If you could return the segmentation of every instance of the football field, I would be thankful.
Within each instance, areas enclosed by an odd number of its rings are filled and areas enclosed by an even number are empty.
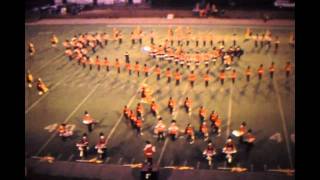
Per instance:
[[[93,146],[98,142],[99,133],[103,132],[108,139],[108,152],[104,163],[111,164],[117,164],[140,163],[144,161],[143,149],[147,140],[151,141],[156,147],[154,162],[162,167],[169,166],[191,166],[197,169],[208,169],[207,160],[201,155],[207,144],[199,135],[199,123],[198,110],[201,105],[207,110],[207,118],[213,109],[218,113],[222,121],[222,129],[221,136],[217,136],[210,133],[210,138],[217,149],[217,154],[214,161],[213,169],[224,167],[226,163],[222,149],[227,137],[245,121],[257,139],[254,146],[250,152],[245,152],[245,145],[238,143],[238,138],[234,137],[238,151],[234,160],[233,166],[245,167],[254,171],[263,171],[269,169],[295,169],[295,145],[294,141],[295,127],[295,49],[288,45],[289,33],[295,31],[294,27],[266,26],[249,26],[254,33],[262,33],[269,29],[273,36],[279,36],[281,42],[278,52],[274,54],[274,47],[254,48],[253,41],[244,41],[244,33],[247,27],[238,25],[190,25],[193,34],[211,33],[218,39],[224,38],[227,49],[232,43],[232,34],[237,33],[237,43],[244,51],[244,55],[231,66],[237,71],[237,78],[234,85],[229,77],[231,71],[227,72],[225,83],[221,85],[218,76],[222,66],[219,59],[215,65],[211,61],[207,69],[203,63],[198,69],[194,69],[197,79],[192,89],[188,80],[189,69],[171,64],[166,61],[159,61],[151,58],[143,48],[150,45],[148,38],[144,38],[142,45],[136,44],[132,47],[129,34],[137,26],[129,25],[47,25],[25,26],[26,47],[29,41],[33,42],[37,51],[34,57],[30,58],[26,49],[25,58],[25,69],[30,71],[35,78],[41,78],[50,89],[46,94],[39,96],[35,84],[31,89],[25,84],[25,137],[26,157],[52,155],[58,160],[69,161],[77,161],[79,153],[75,145],[80,139],[83,133],[87,132],[91,149],[88,159],[96,156]],[[98,48],[96,54],[90,56],[108,57],[113,65],[116,58],[120,58],[121,68],[120,75],[113,66],[109,72],[103,67],[99,70],[94,66],[91,71],[88,66],[84,68],[75,61],[70,62],[64,55],[63,41],[81,33],[112,32],[113,27],[120,29],[124,36],[122,45],[111,41],[103,48]],[[141,99],[139,91],[142,85],[147,85],[152,91],[152,95],[159,107],[159,113],[168,128],[172,119],[176,119],[178,127],[183,131],[189,122],[196,128],[196,139],[194,144],[189,144],[183,134],[175,142],[168,139],[159,143],[152,130],[157,120],[149,111],[151,105],[143,104],[145,110],[144,121],[142,126],[143,136],[139,136],[122,115],[122,110],[125,105],[134,110]],[[162,70],[159,82],[153,72],[146,78],[142,72],[139,77],[134,73],[130,76],[124,66],[124,59],[125,52],[129,53],[132,67],[137,60],[141,65],[146,64],[152,69],[158,64]],[[152,28],[156,33],[155,44],[164,43],[167,33],[168,25],[141,25],[142,30],[148,34]],[[63,142],[53,129],[62,122],[72,125],[74,129],[74,135]],[[179,68],[183,79],[177,87],[173,78],[168,84],[164,73],[168,66],[171,70]],[[89,134],[81,119],[86,109],[99,123]],[[204,47],[201,41],[198,48],[192,41],[188,47],[182,48],[189,53],[204,52],[212,48],[208,42]],[[176,111],[172,116],[167,108],[168,100],[171,95],[177,103]],[[193,103],[191,115],[184,111],[183,103],[186,97],[191,98]],[[284,70],[287,60],[293,64],[293,71],[289,78],[286,78]],[[57,48],[52,48],[50,42],[51,33],[56,34],[60,41]],[[253,74],[249,83],[246,82],[244,73],[247,66],[251,66]],[[273,79],[270,79],[268,69],[272,62],[276,63],[276,71]],[[260,82],[258,79],[257,70],[260,64],[264,64],[265,72]],[[203,77],[207,70],[210,70],[211,79],[207,88],[204,84]],[[215,40],[214,46],[218,44]]]

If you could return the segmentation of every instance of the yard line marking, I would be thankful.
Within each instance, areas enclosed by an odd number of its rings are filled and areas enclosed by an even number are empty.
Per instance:
[[[74,154],[71,154],[68,159],[67,161],[71,161],[71,160],[74,156]]]
[[[227,138],[230,134],[230,126],[231,122],[232,102],[233,89],[233,85],[232,83],[230,90],[229,101],[228,110],[228,114],[227,118],[228,116],[227,127],[226,136]]]
[[[284,112],[282,105],[282,103],[278,87],[277,83],[275,79],[273,79],[273,82],[275,89],[276,92],[278,105],[280,113],[281,120],[282,124],[282,128],[284,133],[285,142],[288,154],[288,156],[290,164],[290,168],[294,167],[293,166],[292,155],[289,143],[289,141],[287,127]]]
[[[32,109],[43,99],[53,90],[59,85],[67,78],[68,78],[68,76],[64,76],[66,77],[62,79],[58,82],[51,88],[50,88],[48,92],[43,95],[36,101],[30,106],[29,107],[25,112],[26,115],[31,109]]]
[[[143,81],[139,84],[138,89],[134,95],[132,96],[127,105],[127,107],[131,107],[130,106],[133,102],[136,97],[137,96],[140,89],[140,87],[150,76],[151,78],[151,74],[147,77],[145,77]],[[119,125],[123,117],[123,114],[121,114],[121,115],[114,126],[113,127],[107,137],[106,141],[109,142],[110,139],[113,134],[114,134],[115,130]],[[150,72],[154,72],[151,70],[153,70],[155,66],[153,66],[150,70]]]
[[[74,114],[81,106],[82,105],[86,102],[89,97],[93,94],[100,84],[97,84],[90,92],[77,106],[67,117],[63,122],[64,123],[65,123],[70,120],[70,119]],[[47,141],[47,142],[43,144],[36,154],[37,157],[43,150],[52,140],[57,134],[57,132],[56,132],[51,135],[51,136]]]
[[[30,106],[29,107],[25,112],[26,115],[31,109],[32,109],[43,99],[52,91],[57,87],[65,80],[69,77],[71,76],[65,76],[64,78],[59,81],[53,86],[50,88],[48,92],[43,95],[36,101]],[[73,75],[75,75],[79,70],[75,72],[74,73]],[[71,79],[73,77],[72,75]]]
[[[198,160],[196,168],[197,169],[201,168],[200,167],[200,162]]]
[[[36,74],[40,72],[40,71],[51,63],[53,63],[55,59],[59,58],[63,56],[63,54],[59,54],[53,58],[49,60],[47,61],[49,62],[47,62],[41,66],[38,70],[34,71],[34,74]]]
[[[165,150],[168,143],[168,137],[165,141],[164,146],[162,149],[161,154],[160,152],[160,156],[157,163],[157,166],[159,166],[163,156]]]
[[[182,96],[184,96],[188,89],[188,85],[190,84],[186,83],[185,87],[177,103],[176,112],[174,112],[173,118],[175,121],[180,111],[177,109],[181,106],[183,106],[184,102],[184,101],[180,103],[178,103],[182,98]]]
[[[61,152],[56,159],[59,160],[62,156]]]

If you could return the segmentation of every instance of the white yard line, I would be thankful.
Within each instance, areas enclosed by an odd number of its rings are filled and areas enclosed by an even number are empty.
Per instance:
[[[227,119],[228,117],[227,124],[226,136],[227,138],[230,134],[230,126],[231,122],[232,108],[232,102],[233,88],[233,84],[231,84],[230,90],[229,101],[228,110],[228,114]]]
[[[101,84],[97,84],[89,93],[76,107],[67,117],[63,122],[64,123],[68,122],[71,118],[78,110],[89,98],[96,90],[100,85]],[[44,149],[53,139],[57,134],[57,132],[56,132],[54,133],[50,136],[50,137],[41,147],[36,154],[37,157]]]
[[[292,155],[289,143],[290,142],[288,136],[288,132],[285,117],[282,105],[282,103],[278,87],[277,83],[275,79],[273,79],[273,82],[275,89],[276,92],[278,105],[281,119],[283,132],[284,132],[284,136],[287,150],[288,154],[288,156],[290,164],[290,168],[294,167],[293,166]]]
[[[70,76],[65,76],[65,77],[58,81],[55,85],[50,88],[48,92],[42,95],[39,99],[29,106],[25,112],[25,114],[29,114],[27,113],[31,110],[42,100],[52,91],[57,87]],[[74,73],[73,75],[77,73],[76,72],[80,71],[79,70],[75,72]],[[72,78],[74,76],[70,77]]]
[[[121,114],[121,115],[114,126],[113,127],[108,135],[106,140],[107,140],[108,143],[111,137],[114,133],[116,129],[119,125],[123,117],[123,114]],[[149,74],[149,76],[145,78],[144,79],[139,85],[138,87],[139,87],[135,94],[132,96],[127,105],[127,107],[131,107],[130,106],[133,102],[136,97],[137,96],[140,89],[140,87],[150,76],[151,78],[151,74]],[[155,66],[153,66],[150,70],[151,73],[152,71],[153,70]]]
[[[160,156],[157,162],[157,166],[159,166],[161,162],[164,152],[167,146],[168,141],[169,141],[167,137],[164,144],[164,145],[161,151]]]

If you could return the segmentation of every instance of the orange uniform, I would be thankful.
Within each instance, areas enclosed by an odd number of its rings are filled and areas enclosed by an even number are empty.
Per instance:
[[[189,76],[189,81],[193,81],[193,83],[196,79],[196,77],[194,73],[191,73]]]

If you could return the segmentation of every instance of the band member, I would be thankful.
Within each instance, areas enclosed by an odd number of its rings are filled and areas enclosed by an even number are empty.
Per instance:
[[[107,141],[104,135],[105,134],[101,132],[99,135],[99,140],[95,147],[95,148],[97,151],[98,155],[98,159],[103,160],[101,159],[105,159],[105,155],[106,149]]]
[[[130,121],[132,128],[136,128],[136,125],[137,117],[131,109],[130,112]]]
[[[226,154],[226,158],[228,163],[231,163],[232,161],[232,154],[236,153],[237,152],[236,147],[230,136],[229,136],[226,143],[223,148],[222,152]]]
[[[130,63],[130,60],[128,52],[126,52],[125,55],[125,61],[126,63]]]
[[[251,36],[252,36],[252,32],[250,28],[246,28],[246,30],[244,36],[244,41],[250,40]]]
[[[223,70],[221,70],[219,76],[220,82],[222,86],[224,83],[225,75],[225,71]]]
[[[91,132],[92,132],[93,126],[95,123],[95,121],[94,120],[88,112],[89,111],[85,111],[84,114],[83,119],[82,117],[82,122],[86,125],[88,126],[88,131]]]
[[[170,97],[168,103],[168,108],[169,108],[171,115],[173,113],[175,106],[175,101],[171,98],[173,97]]]
[[[160,80],[160,75],[161,71],[159,65],[156,65],[155,72],[157,76],[157,80]]]
[[[209,72],[208,70],[204,76],[205,86],[206,87],[208,87],[210,78],[209,73]]]
[[[29,55],[32,56],[34,55],[36,51],[35,48],[34,44],[31,42],[30,43],[29,41],[28,46]]]
[[[191,109],[192,103],[191,98],[190,100],[187,96],[184,102],[185,109],[187,113],[189,113]]]
[[[195,139],[195,136],[194,129],[190,123],[189,122],[185,130],[185,134],[187,135],[187,142],[188,140],[190,144],[193,144]]]
[[[156,101],[152,101],[151,105],[150,106],[152,107],[150,107],[152,114],[156,117],[157,116],[157,112],[158,106],[155,102]]]
[[[289,36],[289,45],[292,47],[296,46],[295,45],[295,37],[294,33],[291,32]]]
[[[254,135],[252,133],[252,129],[249,129],[246,134],[245,134],[243,138],[243,142],[246,143],[247,146],[246,151],[249,152],[253,146],[254,143],[256,139]]]
[[[52,47],[56,47],[59,41],[58,40],[57,36],[54,34],[52,34],[50,41],[51,41],[51,45]]]
[[[220,119],[218,114],[214,111],[212,111],[211,115],[210,113],[211,128],[214,130],[213,133],[218,133],[218,136],[220,136],[221,132],[221,127],[220,129],[222,122]]]
[[[242,122],[239,128],[239,139],[240,143],[243,143],[243,138],[244,136],[247,132],[246,126],[246,122]]]
[[[89,143],[88,140],[87,135],[88,134],[84,133],[81,139],[76,145],[80,153],[79,157],[82,158],[88,157],[87,156],[87,152],[89,149],[89,145],[88,147]]]
[[[203,122],[205,120],[206,112],[206,110],[202,107],[204,106],[200,106],[199,113],[200,122]]]
[[[131,67],[130,63],[126,63],[126,68],[129,74],[130,77],[131,74]]]
[[[286,75],[287,79],[291,73],[292,69],[292,67],[291,62],[288,61],[284,69],[285,69]]]
[[[138,103],[136,108],[136,112],[138,117],[142,117],[143,115],[143,106],[139,103]]]
[[[97,67],[97,68],[99,72],[101,68],[100,59],[99,61],[99,56],[96,56],[96,60],[95,63]]]
[[[164,136],[165,138],[164,134],[166,126],[165,125],[163,122],[162,118],[160,116],[158,119],[158,122],[155,127],[154,132],[154,133],[158,135],[158,141],[163,140],[164,140]]]
[[[203,121],[200,126],[200,132],[204,139],[204,141],[207,141],[209,139],[209,135],[208,128],[205,121]]]
[[[263,64],[261,64],[258,69],[258,72],[259,80],[263,79],[262,78],[263,72],[264,74]]]
[[[176,85],[179,85],[180,83],[181,75],[178,68],[177,70],[176,68],[175,77],[176,81]]]
[[[245,72],[247,82],[251,81],[250,80],[251,75],[252,73],[251,72],[251,68],[252,67],[248,66]]]
[[[143,70],[145,74],[145,77],[148,77],[149,67],[148,68],[146,64],[144,64],[144,69]]]
[[[109,72],[109,69],[110,63],[107,57],[105,57],[104,60],[104,64],[106,67],[106,71]]]
[[[191,74],[189,75],[189,79],[191,87],[195,86],[194,85],[194,81],[196,80],[196,75],[195,77],[194,71],[191,71]]]
[[[171,138],[173,141],[176,140],[177,136],[178,138],[179,129],[176,124],[176,122],[177,121],[173,120],[172,119],[171,124],[168,129],[168,133]]]
[[[143,123],[141,118],[142,117],[138,115],[136,120],[135,123],[135,127],[137,131],[138,135],[143,135],[142,130],[142,123]]]
[[[153,161],[152,156],[154,155],[152,154],[156,152],[155,146],[152,145],[150,141],[146,141],[146,145],[143,150],[144,152],[144,154],[146,158],[146,160],[150,167],[151,165],[152,167]]]
[[[231,74],[231,78],[233,85],[235,83],[236,75],[236,70],[234,69]]]
[[[216,153],[215,147],[213,145],[211,141],[208,141],[208,145],[207,147],[203,152],[203,154],[208,161],[208,165],[211,166],[212,164],[213,157]]]
[[[167,82],[168,83],[172,82],[171,81],[171,73],[170,68],[167,68],[166,72]]]
[[[135,71],[138,77],[139,77],[140,70],[140,66],[138,61],[136,61],[135,67]]]
[[[130,115],[129,117],[130,113],[130,109],[126,106],[128,105],[125,105],[123,111],[123,116],[127,119],[129,119]]]
[[[275,71],[275,66],[273,61],[271,65],[269,68],[269,70],[270,78],[273,79],[273,75]]]
[[[68,129],[65,123],[63,123],[59,125],[58,129],[58,133],[60,137],[61,137],[63,141],[65,141],[67,137],[71,136],[73,134],[72,130]]]
[[[118,73],[120,73],[120,63],[118,59],[119,58],[116,58],[115,67],[116,68]]]
[[[33,80],[33,77],[29,70],[27,71],[26,80],[29,88],[33,87],[32,86]]]
[[[40,95],[44,94],[45,93],[49,90],[48,88],[42,80],[41,78],[38,78],[37,84],[37,88],[39,92],[37,93]]]

